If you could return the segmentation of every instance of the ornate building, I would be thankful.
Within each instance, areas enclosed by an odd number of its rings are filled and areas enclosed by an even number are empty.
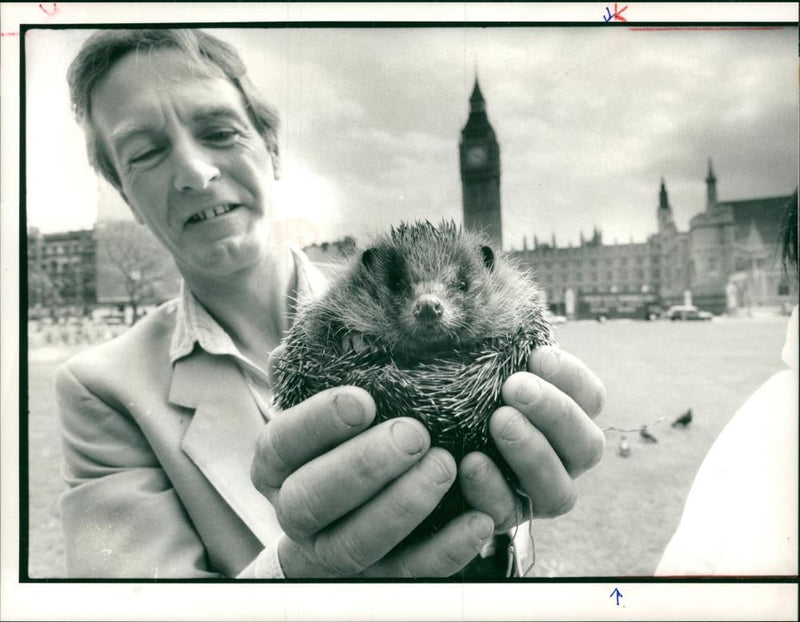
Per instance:
[[[535,235],[533,248],[511,253],[520,261],[534,269],[553,309],[569,315],[645,317],[658,306],[690,303],[715,313],[734,312],[743,307],[777,307],[789,305],[797,298],[797,283],[788,279],[782,270],[780,244],[781,222],[789,202],[797,199],[793,194],[747,200],[718,201],[713,167],[709,161],[705,210],[692,217],[688,231],[677,231],[665,183],[662,179],[656,212],[657,232],[649,236],[645,243],[603,245],[601,232],[596,230],[589,240],[582,238],[579,246],[557,247],[554,238],[550,244],[541,243]]]
[[[698,306],[703,304],[713,310],[717,309],[761,306],[780,303],[797,295],[797,283],[789,281],[782,272],[781,257],[782,222],[789,202],[798,200],[796,195],[767,197],[742,200],[719,201],[717,197],[716,179],[709,161],[706,209],[691,218],[689,236],[689,274],[692,291]]]
[[[483,232],[494,247],[502,250],[502,234],[500,188],[500,150],[494,131],[488,120],[485,102],[476,77],[474,88],[470,100],[470,111],[467,123],[462,130],[459,148],[462,185],[464,226],[470,230]]]
[[[785,307],[797,300],[797,283],[786,278],[781,269],[780,225],[788,204],[797,195],[784,195],[746,200],[719,201],[716,179],[710,159],[706,181],[705,209],[693,217],[688,231],[677,231],[665,181],[661,180],[656,213],[657,231],[643,243],[603,244],[601,231],[596,228],[587,240],[581,232],[579,246],[558,247],[554,235],[548,243],[532,235],[533,247],[529,248],[525,237],[524,249],[510,253],[523,264],[533,268],[553,311],[576,317],[647,317],[670,305],[691,303],[715,313],[734,312],[740,308],[758,306]],[[460,161],[463,195],[463,217],[465,228],[485,232],[498,248],[502,249],[499,146],[486,114],[486,104],[476,80],[470,103],[469,119],[461,134]]]

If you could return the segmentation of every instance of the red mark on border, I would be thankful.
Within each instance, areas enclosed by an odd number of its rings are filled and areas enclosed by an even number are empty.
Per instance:
[[[628,9],[627,5],[620,9],[618,8],[618,4],[614,2],[614,13],[612,14],[609,7],[605,7],[607,13],[603,18],[606,23],[608,23],[613,20],[615,21],[628,22],[622,15],[623,12]]]
[[[47,15],[51,17],[58,12],[58,2],[44,2],[38,4],[39,9]],[[7,32],[0,32],[0,37],[15,37],[20,36],[20,31],[9,31]]]
[[[720,31],[742,31],[749,30],[753,31],[780,30],[785,28],[782,26],[679,26],[681,27],[655,26],[651,27],[645,26],[630,27],[631,31]]]

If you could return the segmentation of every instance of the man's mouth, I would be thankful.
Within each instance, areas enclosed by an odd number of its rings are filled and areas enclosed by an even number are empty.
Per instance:
[[[187,225],[200,222],[223,215],[239,207],[239,204],[221,204],[199,212],[191,216],[186,222]]]

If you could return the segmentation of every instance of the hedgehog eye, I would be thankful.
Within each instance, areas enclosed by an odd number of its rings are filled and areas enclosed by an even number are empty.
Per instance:
[[[387,255],[385,264],[386,274],[386,282],[391,291],[400,292],[405,288],[407,279],[405,263],[402,257],[397,253],[392,252]]]
[[[404,283],[404,279],[402,274],[393,269],[390,269],[387,275],[387,284],[390,289],[395,292],[400,291],[403,287]]]

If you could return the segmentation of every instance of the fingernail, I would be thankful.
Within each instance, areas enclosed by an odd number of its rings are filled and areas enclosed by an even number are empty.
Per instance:
[[[365,417],[365,412],[361,403],[352,396],[345,393],[337,393],[333,398],[333,404],[337,415],[344,424],[349,427],[356,427],[363,424]]]
[[[428,454],[426,459],[430,465],[429,467],[430,471],[431,479],[433,483],[440,484],[447,483],[452,477],[451,472],[440,458],[432,454]]]
[[[478,465],[471,470],[466,476],[467,479],[472,482],[480,482],[484,480],[489,471],[488,463],[481,461]]]
[[[539,380],[531,374],[527,374],[519,379],[517,383],[516,399],[520,404],[527,405],[533,404],[538,398],[540,394],[539,389]]]
[[[540,358],[540,371],[547,376],[553,376],[558,372],[560,365],[560,359],[558,351],[556,349],[548,348],[542,351]]]
[[[505,426],[501,429],[500,436],[503,440],[513,442],[521,440],[524,436],[525,428],[525,422],[524,417],[520,414],[516,413],[507,415],[508,419]]]
[[[470,529],[474,531],[479,540],[475,547],[480,551],[493,536],[494,534],[494,524],[478,516],[473,516],[469,522]]]
[[[405,421],[396,421],[391,426],[390,431],[396,445],[405,452],[411,455],[415,455],[421,452],[424,448],[426,443],[425,439],[415,425]]]

